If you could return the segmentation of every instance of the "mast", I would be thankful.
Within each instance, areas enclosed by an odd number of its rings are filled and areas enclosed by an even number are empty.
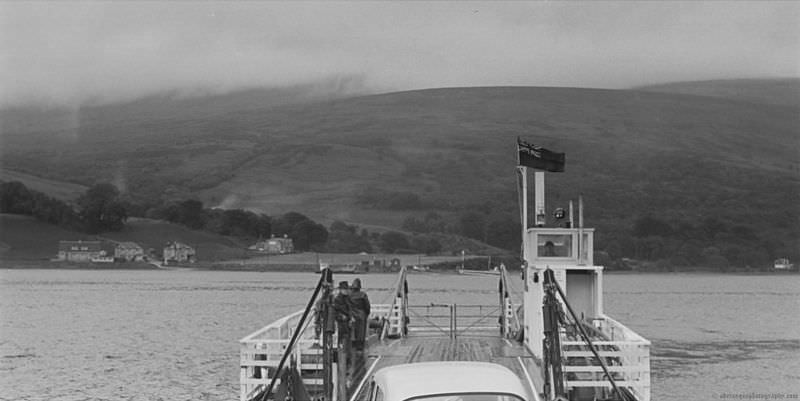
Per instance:
[[[541,227],[545,226],[546,222],[545,195],[545,175],[544,171],[537,171],[534,172],[535,198],[535,224],[537,227]]]
[[[528,221],[528,204],[527,173],[527,167],[523,166],[517,166],[519,185],[520,207],[521,221],[522,235],[521,237],[523,242],[522,251],[522,259],[526,260],[524,240],[527,231]]]

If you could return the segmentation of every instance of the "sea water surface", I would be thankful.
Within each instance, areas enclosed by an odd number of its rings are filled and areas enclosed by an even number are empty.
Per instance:
[[[239,367],[238,340],[282,315],[303,308],[319,277],[311,273],[262,273],[206,271],[22,270],[0,269],[0,400],[238,400]],[[658,401],[723,399],[732,396],[753,399],[762,395],[783,395],[784,400],[800,394],[800,275],[637,274],[605,274],[605,312],[652,341],[652,399]],[[411,302],[418,305],[432,302],[495,303],[496,283],[490,279],[457,275],[413,274],[409,276]],[[395,275],[360,275],[372,303],[387,303]],[[515,278],[515,288],[521,290],[522,282]]]

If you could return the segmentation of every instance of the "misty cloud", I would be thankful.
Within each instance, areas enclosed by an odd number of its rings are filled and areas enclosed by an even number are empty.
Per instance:
[[[620,88],[656,82],[722,78],[800,76],[800,27],[800,5],[793,3],[736,2],[678,3],[669,2],[627,3],[476,3],[472,2],[354,3],[231,3],[5,2],[0,4],[0,107],[30,103],[68,104],[101,103],[171,91],[219,93],[248,88],[286,86],[346,77],[360,77],[360,82],[376,91],[452,86],[524,85]]]

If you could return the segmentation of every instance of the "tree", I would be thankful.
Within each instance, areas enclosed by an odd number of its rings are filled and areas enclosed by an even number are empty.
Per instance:
[[[463,236],[483,241],[486,235],[486,220],[484,215],[476,212],[469,211],[463,214],[459,219],[460,232]]]
[[[368,236],[365,232],[361,235],[357,234],[357,227],[354,225],[350,225],[338,220],[331,224],[326,249],[333,252],[347,252],[351,253],[362,252],[371,252],[371,246],[368,240]]]
[[[43,193],[33,190],[28,189],[23,183],[14,181],[0,184],[0,212],[5,213],[30,215],[41,221],[70,228],[80,228],[79,219],[72,208],[66,203],[62,201],[48,196]]]
[[[410,248],[409,242],[407,238],[404,234],[397,232],[389,231],[391,232],[386,232],[380,235],[379,243],[382,250],[385,252],[393,253],[399,250],[404,250]]]
[[[410,244],[410,248],[418,252],[421,252],[430,255],[441,251],[442,247],[441,243],[437,239],[432,236],[428,235],[416,235],[411,238]]]
[[[293,226],[289,232],[289,237],[292,238],[295,249],[299,251],[316,250],[323,248],[328,239],[328,232],[326,228],[320,224],[316,223],[309,219],[306,219],[299,222]]]
[[[123,228],[128,216],[124,205],[119,198],[120,193],[114,185],[107,183],[104,183],[95,185],[87,190],[77,201],[79,209],[79,214],[84,224],[87,231],[91,233],[97,233],[107,231],[119,231]]]
[[[190,199],[181,202],[177,204],[177,222],[190,228],[195,229],[201,229],[206,224],[206,217],[202,202],[198,200]]]
[[[702,253],[703,259],[703,263],[705,266],[724,271],[729,267],[729,261],[721,253],[720,249],[713,247],[708,247],[703,249]]]
[[[302,214],[295,212],[289,212],[273,220],[272,225],[272,231],[275,235],[280,236],[290,233],[295,225],[303,221],[310,220],[309,218]]]
[[[633,230],[634,235],[638,237],[660,236],[665,237],[670,236],[673,232],[672,227],[667,223],[655,217],[647,215],[636,219]]]
[[[521,234],[520,223],[507,216],[494,216],[489,222],[487,226],[487,243],[500,248],[509,250],[516,249],[520,246],[521,240]]]
[[[0,212],[4,213],[19,214],[30,214],[31,212],[33,200],[31,193],[25,185],[17,181],[5,183],[0,184]]]

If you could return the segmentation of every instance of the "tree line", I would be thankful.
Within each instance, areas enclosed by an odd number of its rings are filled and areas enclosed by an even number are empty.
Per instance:
[[[144,217],[171,222],[192,229],[248,240],[284,235],[292,239],[296,251],[320,251],[349,253],[381,251],[390,253],[401,252],[430,254],[439,252],[442,247],[436,238],[426,235],[408,235],[398,232],[371,233],[365,229],[339,221],[333,222],[329,228],[298,212],[290,212],[274,217],[241,209],[206,208],[201,201],[194,199],[169,202],[151,207],[147,209],[124,198],[118,189],[112,184],[104,183],[92,186],[73,203],[69,203],[28,188],[22,182],[0,182],[0,213],[20,214],[32,216],[39,220],[73,230],[93,234],[123,230],[129,216]]]
[[[92,234],[108,231],[118,231],[122,229],[128,217],[127,207],[117,188],[110,184],[99,184],[90,188],[75,201],[74,205],[49,196],[41,192],[30,189],[19,181],[0,183],[0,213],[30,215],[41,221],[67,228]]]
[[[635,215],[625,219],[607,219],[596,221],[595,252],[595,262],[613,269],[691,270],[697,267],[721,271],[770,269],[773,259],[780,257],[787,257],[794,261],[800,259],[800,250],[796,245],[796,234],[790,233],[797,217],[787,216],[783,219],[773,218],[762,225],[756,225],[729,212],[718,215],[706,213],[698,217],[670,215],[660,217],[654,214]],[[518,251],[521,244],[521,225],[518,217],[507,211],[503,212],[488,203],[483,205],[468,205],[463,210],[442,213],[433,211],[420,215],[412,215],[403,220],[403,229],[417,233],[448,233],[474,239],[511,252]]]

